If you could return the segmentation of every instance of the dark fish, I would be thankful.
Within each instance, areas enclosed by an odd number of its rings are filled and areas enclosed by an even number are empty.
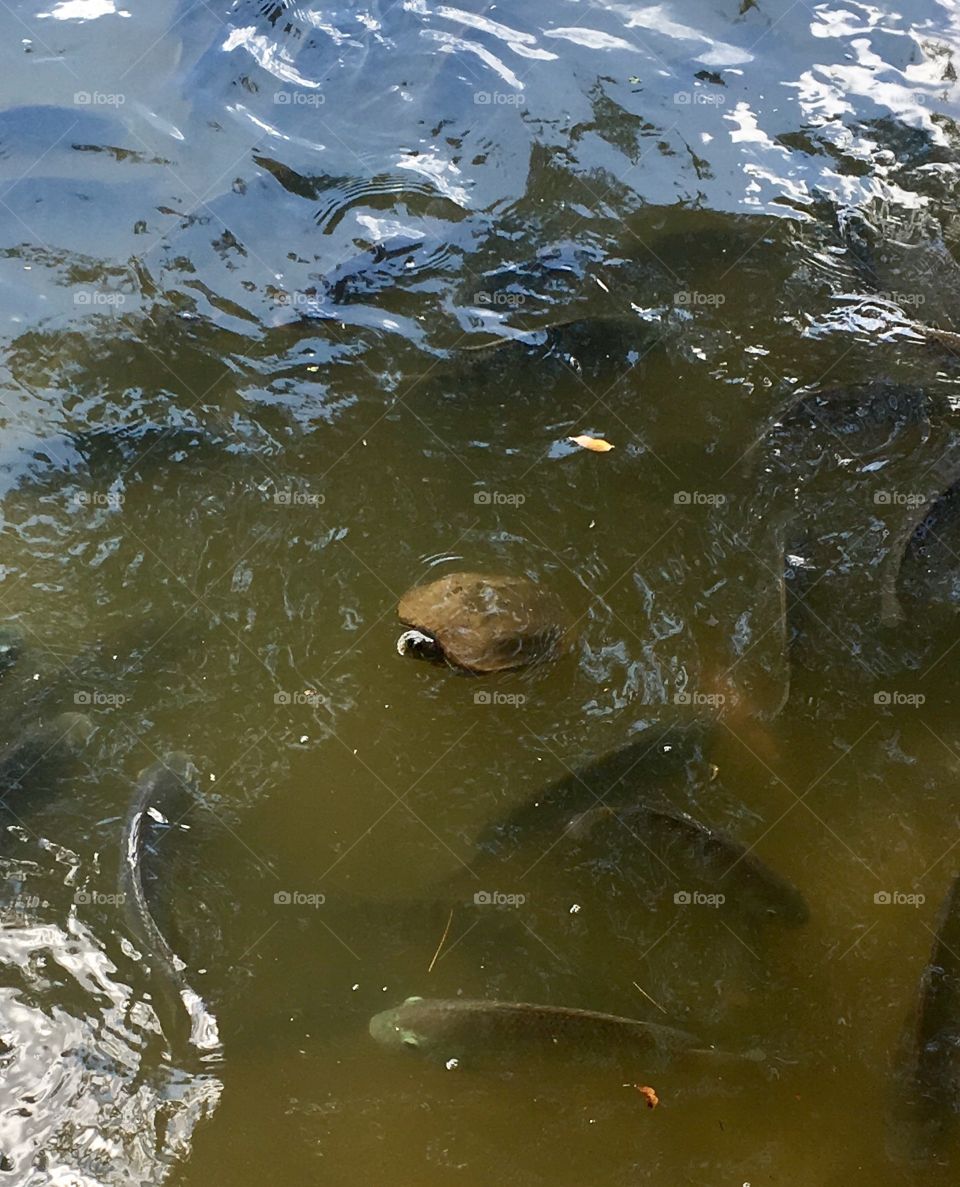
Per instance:
[[[863,575],[869,580],[874,570],[879,584],[879,617],[884,626],[896,626],[904,617],[897,589],[905,554],[912,539],[923,530],[932,505],[960,479],[960,442],[952,428],[952,411],[947,400],[934,389],[877,379],[862,384],[823,390],[804,390],[766,425],[747,453],[765,491],[761,499],[767,510],[777,498],[776,487],[792,507],[799,493],[799,510],[805,515],[824,498],[824,490],[815,491],[817,474],[826,482],[828,470],[836,480],[829,510],[832,523],[839,528],[838,512],[850,508],[864,524],[867,509],[884,522],[883,549],[879,556],[866,554],[858,564],[867,567]],[[850,500],[849,472],[837,466],[837,446],[857,463],[860,472],[881,474],[874,487],[858,488],[859,503]],[[858,537],[864,528],[854,526]]]
[[[643,1073],[683,1052],[703,1054],[706,1050],[692,1034],[668,1027],[598,1012],[563,1007],[484,1000],[456,999],[447,1000],[410,997],[401,1006],[376,1014],[369,1023],[370,1034],[379,1044],[392,1049],[408,1049],[450,1066],[452,1060],[468,1065],[499,1064],[525,1058],[545,1056],[579,1062],[621,1065]]]
[[[635,804],[671,776],[683,770],[686,764],[701,759],[701,745],[706,735],[704,723],[694,722],[687,726],[656,728],[647,731],[636,740],[606,754],[594,762],[549,785],[539,794],[484,830],[478,839],[479,849],[502,858],[531,839],[559,832],[565,828],[574,814],[596,805],[598,801],[616,804]]]
[[[792,926],[802,925],[809,919],[809,912],[805,899],[794,886],[764,863],[740,842],[725,832],[710,827],[683,811],[641,804],[617,809],[601,805],[572,817],[564,835],[578,845],[590,841],[595,847],[611,827],[629,833],[646,850],[689,881],[679,893],[688,893],[695,886],[725,897],[725,903],[752,916],[767,916]]]
[[[96,728],[88,716],[77,712],[65,712],[42,724],[29,729],[17,740],[0,749],[0,796],[4,795],[11,787],[19,783],[29,774],[54,761],[60,761],[80,752]]]
[[[905,1118],[907,1122],[907,1152],[911,1158],[941,1161],[949,1151],[955,1156],[960,1148],[960,1009],[960,879],[957,875],[941,908],[931,958],[922,975],[919,1006],[912,1029],[904,1091],[898,1090],[895,1111],[898,1124]]]
[[[488,875],[487,865],[503,870],[506,863],[536,854],[535,864],[548,855],[552,862],[571,858],[580,865],[594,855],[606,868],[617,867],[619,877],[629,866],[641,873],[652,864],[674,877],[676,893],[704,890],[725,897],[724,906],[752,917],[769,917],[794,926],[807,922],[809,912],[801,892],[752,854],[749,848],[725,832],[713,828],[664,801],[663,784],[689,763],[701,760],[697,743],[703,736],[703,727],[691,726],[686,731],[666,730],[617,750],[557,783],[482,833],[478,843],[481,858],[474,865],[478,877]]]
[[[861,384],[825,389],[805,389],[792,395],[788,405],[769,420],[750,448],[752,466],[769,467],[790,477],[791,468],[807,461],[808,466],[833,468],[836,463],[834,453],[823,448],[823,436],[863,460],[895,454],[904,442],[925,446],[938,422],[949,409],[945,399],[923,388],[898,384],[882,378]]]
[[[186,980],[183,963],[173,951],[153,918],[143,886],[141,868],[147,817],[161,818],[160,804],[169,811],[172,804],[187,802],[196,789],[196,769],[185,755],[174,753],[141,772],[123,831],[119,883],[129,928],[141,947],[150,971],[155,992],[154,1003],[162,1029],[171,1045],[177,1051],[184,1051],[188,1044],[200,1051],[211,1052],[220,1048],[216,1019]]]
[[[925,473],[917,485],[922,488],[914,493],[913,511],[893,534],[881,566],[881,620],[884,626],[898,626],[905,618],[898,588],[907,553],[914,542],[921,543],[928,533],[937,534],[939,515],[947,508],[953,509],[951,495],[955,497],[960,479],[960,444]]]
[[[924,320],[950,330],[960,328],[960,267],[943,236],[943,228],[933,216],[912,210],[905,214],[886,204],[877,204],[854,211],[845,211],[838,219],[838,229],[859,274],[858,278],[865,289],[888,295],[897,303],[897,294],[908,294],[922,310]]]

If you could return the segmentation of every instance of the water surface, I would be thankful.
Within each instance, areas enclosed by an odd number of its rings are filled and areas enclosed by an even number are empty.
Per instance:
[[[65,0],[5,8],[0,154],[0,331],[4,334],[0,501],[2,614],[26,639],[23,661],[3,678],[6,734],[80,707],[99,727],[82,757],[26,780],[5,797],[0,1057],[7,1066],[0,1145],[10,1183],[345,1183],[729,1183],[954,1182],[956,1147],[919,1166],[901,1160],[902,1047],[942,899],[957,868],[956,553],[949,512],[905,551],[900,627],[879,621],[886,557],[916,519],[916,498],[946,488],[958,432],[956,344],[925,329],[958,332],[956,8],[948,2],[893,5],[549,3],[189,4]],[[763,1049],[764,1065],[655,1074],[661,1107],[650,1113],[631,1084],[579,1070],[548,1080],[437,1070],[376,1048],[366,1021],[411,994],[503,998],[591,1008],[686,1027],[726,1050]],[[795,929],[690,902],[682,855],[664,866],[626,834],[582,865],[555,852],[555,834],[533,833],[521,862],[493,869],[477,861],[476,836],[569,771],[669,724],[679,763],[639,765],[637,790],[725,829],[803,891],[811,920]],[[579,622],[572,652],[554,665],[478,680],[398,657],[395,603],[413,583],[460,569],[526,574],[556,590]],[[205,1061],[167,1050],[116,891],[120,829],[137,771],[174,749],[193,756],[203,796],[148,854],[147,885],[158,919],[219,1022],[223,1055]],[[476,891],[524,897],[508,911],[473,905]],[[602,455],[571,444],[579,433],[613,442]]]

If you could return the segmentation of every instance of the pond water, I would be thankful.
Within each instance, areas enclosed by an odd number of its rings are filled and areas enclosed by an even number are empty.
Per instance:
[[[960,477],[960,88],[960,12],[950,0],[906,4],[570,0],[339,3],[28,0],[5,7],[0,116],[0,605],[21,654],[0,678],[3,747],[82,711],[97,729],[72,757],[47,743],[16,779],[4,767],[0,963],[0,1183],[47,1184],[219,1183],[726,1184],[955,1183],[960,1136],[917,1137],[912,1096],[922,984],[942,921],[944,1113],[957,1112],[960,964],[942,904],[960,867],[958,680],[960,537],[951,488]],[[439,1066],[373,1042],[368,1019],[410,996],[528,1002],[606,1012],[690,1030],[716,1058],[611,1068],[580,1063]],[[556,593],[575,622],[567,652],[549,663],[479,677],[397,655],[397,601],[410,586],[459,571],[524,575]],[[139,771],[176,751],[196,764],[195,793],[149,833],[143,873],[149,905],[221,1036],[206,1053],[176,1047],[161,1030],[157,972],[117,894],[124,824]],[[561,820],[528,806],[561,779],[575,809],[657,804],[718,829],[749,851],[711,879],[690,831],[604,813],[572,848]],[[766,917],[740,879],[757,859],[804,895],[807,920]],[[525,805],[510,854],[481,839]],[[621,774],[571,774],[629,745]],[[605,453],[576,445],[578,434],[612,443]]]

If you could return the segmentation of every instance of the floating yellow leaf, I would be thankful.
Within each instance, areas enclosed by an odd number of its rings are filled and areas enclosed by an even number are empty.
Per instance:
[[[596,452],[607,452],[615,448],[613,444],[603,439],[595,438],[587,435],[571,436],[568,439],[579,446],[585,449]]]

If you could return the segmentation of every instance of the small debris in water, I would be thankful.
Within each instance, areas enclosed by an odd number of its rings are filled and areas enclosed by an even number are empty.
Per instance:
[[[632,981],[634,987],[657,1008],[661,1010],[664,1014],[667,1014],[667,1010],[648,994],[636,981]]]
[[[305,743],[309,740],[309,736],[307,735],[301,735],[299,741],[300,739],[300,743]]]
[[[607,452],[612,450],[616,447],[606,439],[595,438],[585,434],[581,435],[568,437],[568,440],[587,450],[595,452]]]
[[[659,1097],[653,1088],[649,1086],[634,1084],[633,1086],[641,1095],[645,1099],[648,1109],[655,1109],[659,1103]]]
[[[455,1058],[451,1058],[445,1062],[445,1066],[447,1070],[452,1070],[456,1069],[459,1065],[459,1061]]]
[[[573,903],[569,909],[569,914],[575,914],[581,912],[581,905],[577,903]]]
[[[428,973],[432,972],[449,933],[450,928],[455,910],[451,907],[446,926],[428,968]]]

